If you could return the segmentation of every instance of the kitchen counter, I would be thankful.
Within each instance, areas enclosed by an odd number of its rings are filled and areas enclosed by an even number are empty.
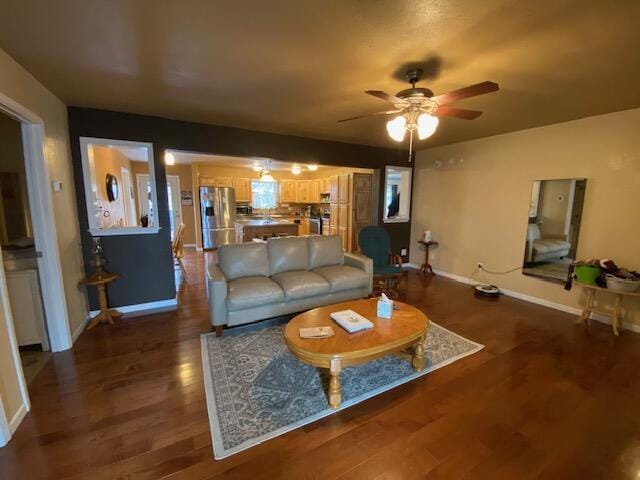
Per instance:
[[[272,218],[271,220],[263,219],[236,219],[235,223],[243,227],[248,226],[262,226],[260,227],[271,226],[294,225],[298,225],[291,221],[283,219],[276,219]]]
[[[236,243],[251,242],[255,238],[261,239],[274,236],[295,236],[299,235],[299,224],[283,219],[238,219],[235,221]]]

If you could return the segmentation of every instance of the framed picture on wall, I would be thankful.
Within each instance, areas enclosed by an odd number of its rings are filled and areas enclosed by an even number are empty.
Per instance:
[[[182,190],[181,193],[181,204],[184,206],[192,206],[193,204],[193,196],[192,191],[188,190]]]

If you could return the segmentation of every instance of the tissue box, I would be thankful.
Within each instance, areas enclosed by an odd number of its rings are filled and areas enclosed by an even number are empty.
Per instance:
[[[392,317],[393,307],[393,302],[389,300],[386,300],[381,297],[377,302],[377,315],[378,317],[390,319]]]

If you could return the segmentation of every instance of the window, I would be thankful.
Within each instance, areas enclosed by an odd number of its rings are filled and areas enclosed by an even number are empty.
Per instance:
[[[256,209],[271,209],[277,206],[278,182],[267,182],[254,180],[251,182],[252,200],[252,206]]]

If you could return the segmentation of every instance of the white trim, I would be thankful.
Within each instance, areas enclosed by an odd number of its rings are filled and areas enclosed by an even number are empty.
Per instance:
[[[156,181],[155,176],[155,164],[152,143],[91,137],[80,137],[80,144],[84,185],[85,191],[85,201],[89,227],[89,231],[94,237],[107,236],[135,235],[144,234],[153,234],[158,233],[159,229],[158,222],[159,222]],[[147,228],[141,227],[128,227],[108,229],[97,228],[95,213],[92,184],[93,166],[93,159],[90,157],[88,148],[90,144],[94,144],[108,146],[119,146],[135,148],[146,148],[148,153],[149,172],[148,173],[151,190],[152,203],[155,210],[152,226]]]
[[[499,287],[501,292],[508,296],[564,312],[578,316],[582,314],[582,309],[577,307],[566,305],[515,291],[505,289]],[[439,270],[434,269],[434,273],[443,277],[447,278],[469,285],[476,285],[482,283],[466,277]],[[593,312],[589,318],[611,326],[611,320],[609,317]],[[640,334],[640,325],[627,322],[623,322],[620,327]]]
[[[3,404],[2,396],[0,393],[0,448],[5,446],[11,438],[11,431],[8,419],[7,419]]]
[[[113,307],[123,314],[146,314],[154,312],[177,310],[177,296],[176,298],[145,303],[114,307]],[[92,310],[89,316],[93,316],[99,313],[99,310]]]
[[[14,414],[13,418],[10,420],[9,425],[11,433],[12,434],[15,432],[21,422],[28,412],[29,409],[23,404],[19,407],[18,411]]]
[[[196,244],[195,243],[191,243],[189,244],[184,244],[183,247],[188,248],[197,248]]]

